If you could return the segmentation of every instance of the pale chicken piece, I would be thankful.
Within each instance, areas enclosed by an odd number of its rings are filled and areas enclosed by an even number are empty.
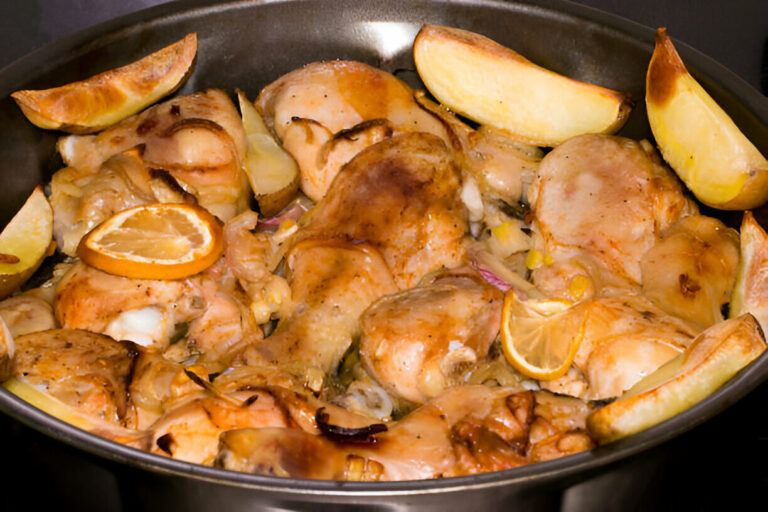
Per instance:
[[[406,84],[391,74],[359,62],[338,60],[313,63],[288,73],[263,89],[255,102],[264,119],[298,163],[301,171],[301,190],[315,202],[322,198],[341,167],[361,150],[392,135],[408,132],[428,132],[447,139],[446,133],[439,121],[414,102],[414,91]]]
[[[618,288],[637,286],[641,281],[640,258],[658,242],[662,234],[680,219],[698,213],[695,204],[684,196],[681,184],[670,170],[665,167],[650,145],[615,136],[591,134],[574,137],[561,144],[544,157],[528,194],[533,218],[534,249],[543,253],[544,260],[556,264],[578,258],[595,261],[603,275],[594,279],[620,282]],[[541,273],[534,271],[532,280],[538,285],[547,278],[545,264]],[[567,288],[556,295],[566,296]]]
[[[133,149],[110,157],[94,172],[73,167],[67,167],[55,173],[51,182],[51,203],[54,213],[54,234],[58,245],[65,254],[74,256],[80,239],[89,231],[115,213],[134,206],[155,202],[154,196],[149,186],[150,174],[139,154],[139,150]]]
[[[401,420],[388,425],[374,424],[344,434],[357,436],[354,441],[326,432],[321,437],[294,430],[276,429],[232,431],[222,435],[221,449],[215,463],[219,467],[260,474],[270,474],[288,477],[354,480],[414,480],[466,475],[515,467],[543,458],[543,452],[557,457],[591,448],[595,445],[584,432],[584,420],[590,409],[579,400],[551,396],[545,392],[520,392],[484,386],[462,386],[449,390],[411,413]],[[574,420],[570,425],[560,419],[564,413]],[[531,442],[532,426],[538,432],[537,442]],[[559,450],[555,454],[545,448],[553,445]]]
[[[379,250],[390,269],[399,288],[404,289],[412,287],[425,275],[433,270],[456,267],[467,258],[463,239],[468,227],[466,210],[459,197],[460,175],[450,152],[440,138],[424,133],[413,133],[390,138],[364,150],[343,167],[324,198],[311,212],[308,221],[295,236],[297,240],[324,237],[369,243]]]
[[[26,292],[0,301],[0,316],[4,321],[13,337],[56,328],[57,324],[51,304],[30,292]]]
[[[487,353],[499,330],[503,294],[470,268],[442,271],[431,276],[418,286],[377,300],[361,316],[360,356],[369,372],[390,392],[409,401],[419,404],[437,396],[447,388],[464,383],[464,377]]]
[[[112,275],[78,261],[69,270],[58,284],[54,306],[57,319],[64,328],[81,329],[106,334],[118,339],[129,339],[140,345],[161,351],[167,345],[177,325],[201,316],[206,304],[197,284],[192,279],[167,281],[161,280],[138,280]]]
[[[721,306],[729,301],[738,270],[739,258],[739,234],[715,218],[697,215],[684,218],[663,235],[663,239],[648,251],[641,260],[643,294],[668,313],[686,320],[702,331],[722,320]]]
[[[236,278],[251,301],[249,306],[255,321],[261,325],[273,318],[283,317],[290,304],[290,287],[283,277],[274,272],[283,259],[290,244],[291,237],[298,229],[296,222],[292,219],[281,222],[275,231],[271,233],[259,230],[259,216],[255,212],[248,210],[227,221],[224,227],[225,245],[225,257],[227,268]]]
[[[18,336],[15,340],[15,377],[36,387],[83,413],[121,426],[126,413],[128,399],[127,387],[136,351],[130,344],[115,341],[106,336],[75,329],[55,329]]]
[[[248,360],[249,365],[242,366],[235,364],[219,373],[211,374],[205,366],[198,364],[184,365],[170,361],[160,354],[140,349],[133,371],[129,389],[130,405],[125,424],[137,429],[147,429],[165,414],[179,408],[186,403],[198,399],[247,390],[266,389],[271,386],[286,392],[274,393],[291,403],[299,401],[288,395],[291,389],[304,389],[296,383],[294,378],[274,365],[256,363]]]
[[[319,391],[324,374],[335,370],[344,354],[360,332],[359,316],[374,300],[397,290],[389,269],[377,250],[366,244],[329,239],[304,240],[292,248],[286,260],[287,278],[291,288],[291,309],[281,320],[273,334],[262,341],[258,347],[259,352],[268,360],[284,366],[290,366],[297,374],[306,378],[312,390]]]
[[[204,369],[198,366],[184,366],[167,360],[158,353],[140,349],[136,358],[128,389],[129,395],[129,404],[125,422],[126,426],[136,429],[145,430],[161,417],[163,413],[184,398],[204,395],[204,390],[184,372],[193,372],[199,376],[204,375]]]
[[[58,283],[54,307],[58,321],[64,327],[83,329],[108,335],[116,339],[127,339],[154,351],[162,352],[170,359],[178,362],[194,357],[212,371],[218,371],[226,367],[232,357],[247,345],[261,339],[262,332],[253,321],[247,306],[247,300],[235,286],[234,279],[223,274],[219,263],[202,273],[183,280],[140,280],[110,275],[78,261]]]
[[[245,348],[262,340],[263,336],[262,331],[255,321],[248,306],[249,300],[239,289],[221,285],[219,281],[211,278],[207,272],[201,275],[199,288],[205,305],[201,316],[190,321],[188,325],[188,330],[181,340],[164,352],[165,357],[179,361],[194,357],[197,363],[203,365],[211,372],[220,371],[228,367],[233,359]]]
[[[246,146],[245,133],[239,116],[230,99],[223,91],[213,89],[202,93],[178,97],[151,108],[96,135],[70,135],[59,140],[58,148],[67,167],[56,173],[52,180],[51,202],[54,209],[55,235],[64,253],[73,254],[80,236],[97,223],[123,208],[151,202],[197,202],[225,221],[247,208],[250,194],[247,178],[242,169]],[[115,156],[132,150],[133,161],[112,160]]]
[[[609,399],[620,395],[641,379],[681,353],[691,342],[698,331],[683,320],[667,314],[642,295],[628,293],[616,295],[600,297],[578,303],[568,313],[577,318],[586,318],[583,337],[573,361],[573,371],[558,379],[540,382],[542,388],[559,393],[570,394],[589,400]]]

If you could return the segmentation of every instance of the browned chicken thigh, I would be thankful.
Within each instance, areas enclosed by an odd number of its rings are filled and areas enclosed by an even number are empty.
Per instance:
[[[369,243],[380,251],[391,271],[398,286],[403,289],[411,287],[429,272],[443,267],[452,268],[461,263],[465,256],[463,238],[468,228],[466,210],[459,197],[460,177],[451,154],[440,138],[424,133],[414,133],[393,137],[370,147],[359,154],[342,169],[325,196],[313,210],[307,223],[296,236],[300,240],[322,237]]]
[[[421,403],[440,394],[444,389],[463,383],[463,379],[487,353],[499,330],[503,294],[483,280],[479,274],[468,268],[434,273],[418,286],[380,299],[370,306],[361,317],[362,334],[360,344],[360,355],[370,373],[392,393],[412,402]]]

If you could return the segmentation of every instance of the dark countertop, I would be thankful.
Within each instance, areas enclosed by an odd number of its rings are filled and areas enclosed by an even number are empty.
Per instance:
[[[764,502],[768,489],[768,470],[764,463],[768,454],[768,384],[764,384],[749,396],[709,422],[654,450],[640,460],[630,460],[612,472],[571,488],[564,496],[561,509],[569,512],[607,510],[705,510]],[[582,4],[598,8],[653,27],[666,26],[671,36],[692,46],[723,64],[760,91],[764,72],[762,63],[768,35],[768,10],[763,0],[580,0]],[[58,460],[32,467],[23,460],[31,453],[34,460],[43,460],[51,442],[42,435],[26,432],[30,445],[23,447],[5,447],[19,463],[6,485],[13,497],[21,489],[38,490],[10,501],[32,509],[41,504],[54,505],[65,510],[76,507],[81,510],[114,510],[120,508],[113,476],[74,453],[70,454],[73,465],[62,471]],[[49,42],[87,26],[124,14],[161,3],[166,0],[30,0],[0,2],[0,67]],[[83,475],[104,476],[105,485],[75,491],[73,499],[72,489]],[[0,414],[0,432],[27,430]]]

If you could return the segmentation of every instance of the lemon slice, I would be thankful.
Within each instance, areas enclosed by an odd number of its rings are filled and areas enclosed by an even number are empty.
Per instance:
[[[125,210],[114,215],[95,228],[82,239],[76,253],[85,263],[111,274],[140,279],[178,279],[201,272],[217,260],[223,250],[223,233],[218,220],[206,210],[198,206],[182,204],[147,204]]]
[[[531,299],[524,301],[519,299],[513,288],[506,293],[502,314],[501,335],[502,346],[507,360],[519,371],[529,377],[544,380],[556,379],[566,373],[572,362],[583,337],[586,323],[586,315],[573,314],[573,302],[565,299]],[[573,322],[577,322],[575,330]]]

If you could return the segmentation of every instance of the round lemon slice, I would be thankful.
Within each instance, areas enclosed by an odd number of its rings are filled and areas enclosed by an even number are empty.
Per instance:
[[[565,299],[537,299],[521,300],[513,288],[506,293],[502,314],[501,335],[502,346],[507,360],[519,371],[529,377],[542,380],[556,379],[566,373],[584,336],[587,315],[572,310],[573,302]]]
[[[76,253],[85,263],[111,274],[140,279],[178,279],[201,272],[216,261],[223,251],[223,233],[219,221],[204,208],[185,204],[147,204],[121,211],[97,226],[82,239]]]

